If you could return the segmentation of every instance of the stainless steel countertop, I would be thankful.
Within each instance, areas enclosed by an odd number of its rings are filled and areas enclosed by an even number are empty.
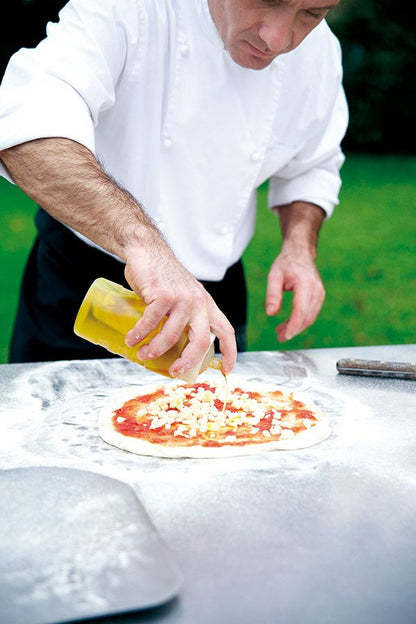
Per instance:
[[[120,387],[154,381],[156,376],[122,359],[0,366],[0,468],[31,466],[56,466],[81,468],[114,477],[132,486],[183,573],[183,586],[178,598],[163,608],[117,618],[117,622],[165,622],[169,624],[253,624],[414,624],[416,620],[416,381],[344,376],[336,373],[336,360],[346,357],[416,362],[416,345],[393,346],[326,349],[280,352],[249,352],[239,356],[236,373],[249,379],[272,380],[288,388],[308,391],[330,418],[332,437],[311,449],[217,460],[171,460],[136,456],[109,446],[98,437],[96,426],[97,411],[110,393]]]

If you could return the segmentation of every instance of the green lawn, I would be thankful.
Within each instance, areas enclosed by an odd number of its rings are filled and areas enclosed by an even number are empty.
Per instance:
[[[22,271],[27,254],[33,240],[35,232],[33,221],[35,206],[21,191],[0,177],[0,288],[2,295],[0,302],[0,363],[7,362],[8,345],[17,299],[18,292]]]
[[[416,341],[416,266],[416,229],[414,213],[416,202],[416,157],[388,157],[349,155],[343,169],[344,182],[340,204],[333,216],[324,226],[320,240],[318,263],[326,287],[327,297],[321,314],[314,326],[282,347],[276,341],[274,328],[279,320],[267,318],[264,313],[264,300],[267,271],[279,248],[280,236],[277,219],[265,208],[266,188],[260,188],[256,235],[244,256],[250,293],[249,308],[249,350],[256,350],[281,348],[288,349],[358,345],[412,343]],[[2,294],[0,302],[0,362],[7,362],[7,349],[22,269],[34,235],[33,218],[35,206],[21,191],[0,178],[0,286]],[[290,295],[287,295],[281,315],[281,320],[289,314]]]
[[[344,182],[339,204],[332,218],[325,223],[320,237],[318,263],[327,293],[325,303],[317,322],[301,335],[284,345],[285,349],[408,343],[416,343],[416,157],[386,157],[349,155],[342,171]],[[275,340],[276,319],[270,319],[264,316],[265,275],[279,247],[280,241],[276,219],[265,207],[266,189],[261,189],[259,195],[259,211],[256,235],[245,254],[250,292],[249,348],[256,350],[281,348]],[[281,318],[286,318],[289,311],[290,295],[287,295]]]

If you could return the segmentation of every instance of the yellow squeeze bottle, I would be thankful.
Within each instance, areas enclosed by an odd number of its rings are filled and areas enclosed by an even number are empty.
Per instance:
[[[159,324],[143,341],[132,347],[125,345],[125,334],[133,327],[143,314],[146,304],[138,295],[122,286],[104,278],[97,278],[89,289],[82,303],[76,318],[74,328],[75,334],[95,344],[103,346],[109,351],[141,365],[150,370],[170,378],[169,369],[174,361],[179,358],[188,341],[188,331],[186,327],[177,343],[161,356],[152,360],[141,361],[138,357],[137,352],[143,344],[148,344],[153,337],[160,331],[167,317],[163,318]],[[214,356],[214,335],[212,335],[211,344],[198,366],[179,377],[183,380],[192,384],[201,372],[209,368],[221,369],[221,361]]]

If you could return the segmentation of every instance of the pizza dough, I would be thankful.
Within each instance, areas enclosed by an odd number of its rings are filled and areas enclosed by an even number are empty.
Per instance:
[[[171,458],[215,458],[262,453],[277,450],[292,450],[304,448],[314,445],[329,437],[330,433],[327,417],[321,413],[309,398],[268,384],[249,382],[234,375],[229,376],[228,393],[223,379],[218,375],[194,384],[172,381],[124,389],[116,393],[102,409],[99,421],[99,433],[102,439],[112,445],[135,454]],[[140,431],[131,430],[131,422],[139,422]]]

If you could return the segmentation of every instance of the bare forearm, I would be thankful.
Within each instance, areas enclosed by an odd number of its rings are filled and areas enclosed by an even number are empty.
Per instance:
[[[143,360],[159,357],[176,343],[185,326],[189,327],[189,343],[181,356],[171,367],[170,371],[173,376],[190,371],[200,362],[210,343],[210,330],[218,337],[223,355],[223,372],[230,372],[236,359],[236,348],[233,328],[203,287],[177,259],[154,224],[137,201],[126,191],[121,188],[105,173],[89,150],[73,141],[57,138],[32,141],[1,152],[0,156],[14,181],[35,201],[44,207],[50,214],[126,262],[125,275],[130,286],[143,297],[148,305],[142,317],[126,335],[126,341],[132,346],[139,343],[155,329],[164,318],[169,317],[163,327],[149,343],[141,347],[138,355]]]
[[[279,215],[283,239],[282,254],[289,248],[299,253],[304,253],[308,254],[315,260],[319,232],[325,217],[324,211],[316,205],[301,201],[292,204],[282,206],[275,208],[275,212]]]
[[[56,218],[92,240],[100,246],[126,260],[126,250],[137,242],[142,246],[163,244],[161,237],[150,219],[146,215],[138,202],[133,199],[131,195],[119,187],[102,169],[92,153],[83,146],[71,140],[58,138],[37,139],[14,147],[0,153],[1,158],[14,181],[30,197]]]

